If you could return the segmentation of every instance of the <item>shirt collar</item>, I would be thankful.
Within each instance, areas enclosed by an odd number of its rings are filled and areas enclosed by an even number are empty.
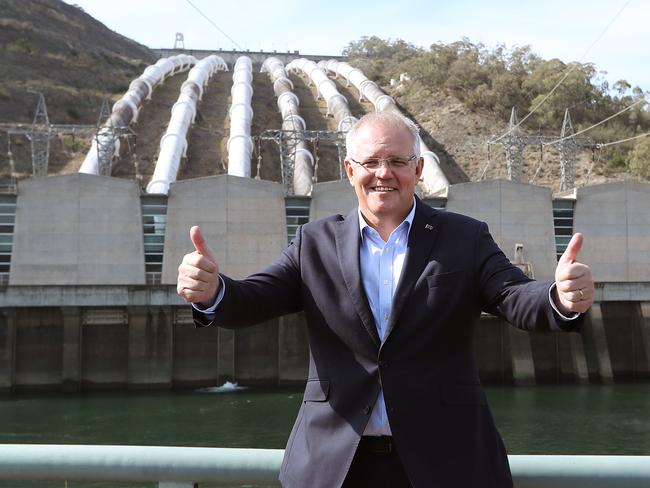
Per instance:
[[[416,204],[416,200],[414,195],[413,199],[413,203],[412,207],[410,211],[402,223],[398,227],[402,225],[406,222],[408,223],[407,230],[407,240],[409,235],[411,227],[415,212]],[[360,231],[361,239],[363,239],[363,231],[365,227],[370,227],[365,220],[363,216],[359,207],[357,209],[358,213],[359,227]]]

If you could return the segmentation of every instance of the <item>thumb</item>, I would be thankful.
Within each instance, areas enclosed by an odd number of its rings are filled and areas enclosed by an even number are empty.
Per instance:
[[[192,226],[190,230],[190,238],[195,248],[199,253],[212,261],[216,264],[216,259],[212,251],[206,242],[202,234],[199,226]]]
[[[583,235],[579,233],[575,233],[572,237],[565,251],[561,257],[558,263],[566,264],[570,264],[576,261],[578,255],[581,249],[583,242]]]

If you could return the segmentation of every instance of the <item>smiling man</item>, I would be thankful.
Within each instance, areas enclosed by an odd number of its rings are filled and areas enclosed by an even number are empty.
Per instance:
[[[218,263],[196,226],[189,232],[196,251],[187,254],[179,267],[178,294],[194,305],[195,324],[202,326],[242,327],[301,310],[305,313],[310,343],[310,366],[302,405],[287,445],[280,478],[284,487],[466,487],[499,488],[512,486],[506,451],[492,419],[478,375],[472,338],[482,310],[501,316],[515,326],[527,330],[576,330],[593,300],[594,286],[589,267],[576,261],[583,237],[576,234],[558,264],[555,282],[530,280],[504,256],[492,239],[485,224],[465,216],[433,210],[413,195],[422,171],[417,126],[399,115],[383,112],[366,115],[348,132],[345,169],[358,198],[358,207],[345,216],[339,215],[308,223],[298,230],[294,241],[270,267],[241,281],[219,274]]]

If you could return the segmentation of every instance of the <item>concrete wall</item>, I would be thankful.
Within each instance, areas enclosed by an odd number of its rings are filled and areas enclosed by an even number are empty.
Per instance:
[[[211,177],[182,181],[172,184],[169,194],[162,277],[162,283],[175,284],[177,277],[177,269],[184,254],[194,251],[189,236],[189,228],[193,225],[199,225],[218,261],[220,271],[234,278],[242,278],[265,267],[277,258],[286,244],[286,222],[283,186],[276,183],[227,175]],[[217,367],[216,382],[234,380],[251,384],[276,382],[278,377],[278,354],[279,318],[249,329],[234,331],[222,329],[217,332]],[[306,343],[301,346],[307,350]]]
[[[549,279],[553,277],[556,265],[552,206],[552,196],[549,189],[505,180],[491,180],[474,183],[465,183],[450,186],[446,210],[467,215],[486,222],[494,239],[509,259],[514,260],[515,243],[524,243],[524,261],[532,263],[535,279]]]
[[[186,387],[191,386],[211,386],[218,383],[218,328],[196,328],[190,323],[174,325],[173,334],[173,340],[172,381],[174,386]]]
[[[18,311],[16,318],[16,330],[14,360],[14,385],[31,389],[48,389],[57,388],[61,383],[63,332],[62,322],[59,309],[49,309],[23,309]]]
[[[578,188],[574,217],[574,231],[584,233],[585,237],[581,258],[591,266],[596,281],[618,282],[633,281],[650,281],[650,185],[633,182],[621,182]]]
[[[553,279],[556,265],[553,218],[552,197],[550,189],[504,180],[492,180],[483,182],[458,184],[449,187],[446,211],[461,213],[486,222],[494,239],[509,259],[514,261],[515,243],[523,243],[523,261],[532,264],[533,276],[538,279]],[[582,358],[584,354],[581,347],[573,351],[569,338],[543,334],[529,334],[510,327],[499,330],[502,337],[503,373],[517,384],[530,385],[540,382],[558,381],[565,376],[580,379],[579,371],[574,368],[573,357]],[[483,334],[478,339],[478,350],[487,350],[495,340]],[[566,354],[559,354],[560,349]]]
[[[178,320],[178,316],[187,316],[187,307],[150,306],[142,309],[138,307],[118,307],[110,310],[124,315],[124,322],[88,320],[96,309],[80,307],[5,309],[0,320],[0,392],[33,390],[66,391],[124,388],[137,389],[214,386],[231,379],[245,385],[265,385],[270,386],[300,384],[306,380],[308,362],[304,318],[300,313],[243,330],[222,339],[223,329],[211,328],[195,329],[187,319]],[[605,302],[601,316],[590,316],[582,334],[527,334],[514,329],[500,319],[485,316],[475,330],[477,363],[482,381],[493,384],[597,383],[614,380],[647,380],[650,376],[650,359],[648,346],[650,306],[642,314],[639,303]],[[584,359],[576,354],[576,342],[584,346]],[[521,338],[528,338],[527,347],[521,348]],[[522,351],[532,359],[529,365]],[[584,366],[576,366],[579,358]]]
[[[335,214],[347,215],[352,209],[357,207],[358,205],[354,189],[346,178],[345,180],[317,183],[313,186],[310,211],[310,219],[311,221],[326,217]]]
[[[162,286],[144,286],[141,214],[137,188],[130,182],[87,174],[24,180],[19,187],[11,283],[0,291],[0,391],[37,389],[152,388],[211,386],[230,378],[245,384],[291,384],[304,382],[308,363],[307,336],[303,315],[296,314],[242,331],[193,328],[187,307],[175,293],[176,270],[183,255],[192,250],[188,232],[191,225],[200,224],[225,273],[238,278],[260,269],[277,257],[286,243],[284,197],[280,184],[224,175],[174,183],[169,196]],[[477,359],[483,380],[495,383],[576,382],[647,378],[650,373],[650,298],[648,185],[622,183],[578,190],[575,227],[586,234],[584,258],[598,274],[613,280],[599,283],[596,299],[600,303],[592,309],[583,335],[529,335],[515,331],[498,319],[484,318],[476,331]],[[487,221],[497,241],[511,258],[515,242],[524,242],[524,258],[532,262],[537,278],[555,266],[551,200],[548,190],[503,180],[451,186],[447,209],[462,212]],[[348,212],[356,206],[354,191],[347,181],[316,183],[311,204],[311,219]]]
[[[221,272],[235,278],[242,278],[269,264],[279,255],[286,244],[286,222],[282,184],[227,175],[220,175],[190,180],[184,180],[172,184],[169,192],[162,276],[162,284],[176,284],[177,269],[184,255],[194,250],[189,237],[189,230],[192,225],[200,225],[203,234],[216,256]]]
[[[20,181],[18,187],[15,232],[9,284],[14,285],[145,284],[141,212],[138,186],[133,182],[114,178],[77,173],[70,175],[42,178],[33,178]]]

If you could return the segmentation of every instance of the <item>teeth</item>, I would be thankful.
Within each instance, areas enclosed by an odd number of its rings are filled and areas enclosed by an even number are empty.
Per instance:
[[[375,191],[394,191],[394,189],[389,187],[375,187]]]

